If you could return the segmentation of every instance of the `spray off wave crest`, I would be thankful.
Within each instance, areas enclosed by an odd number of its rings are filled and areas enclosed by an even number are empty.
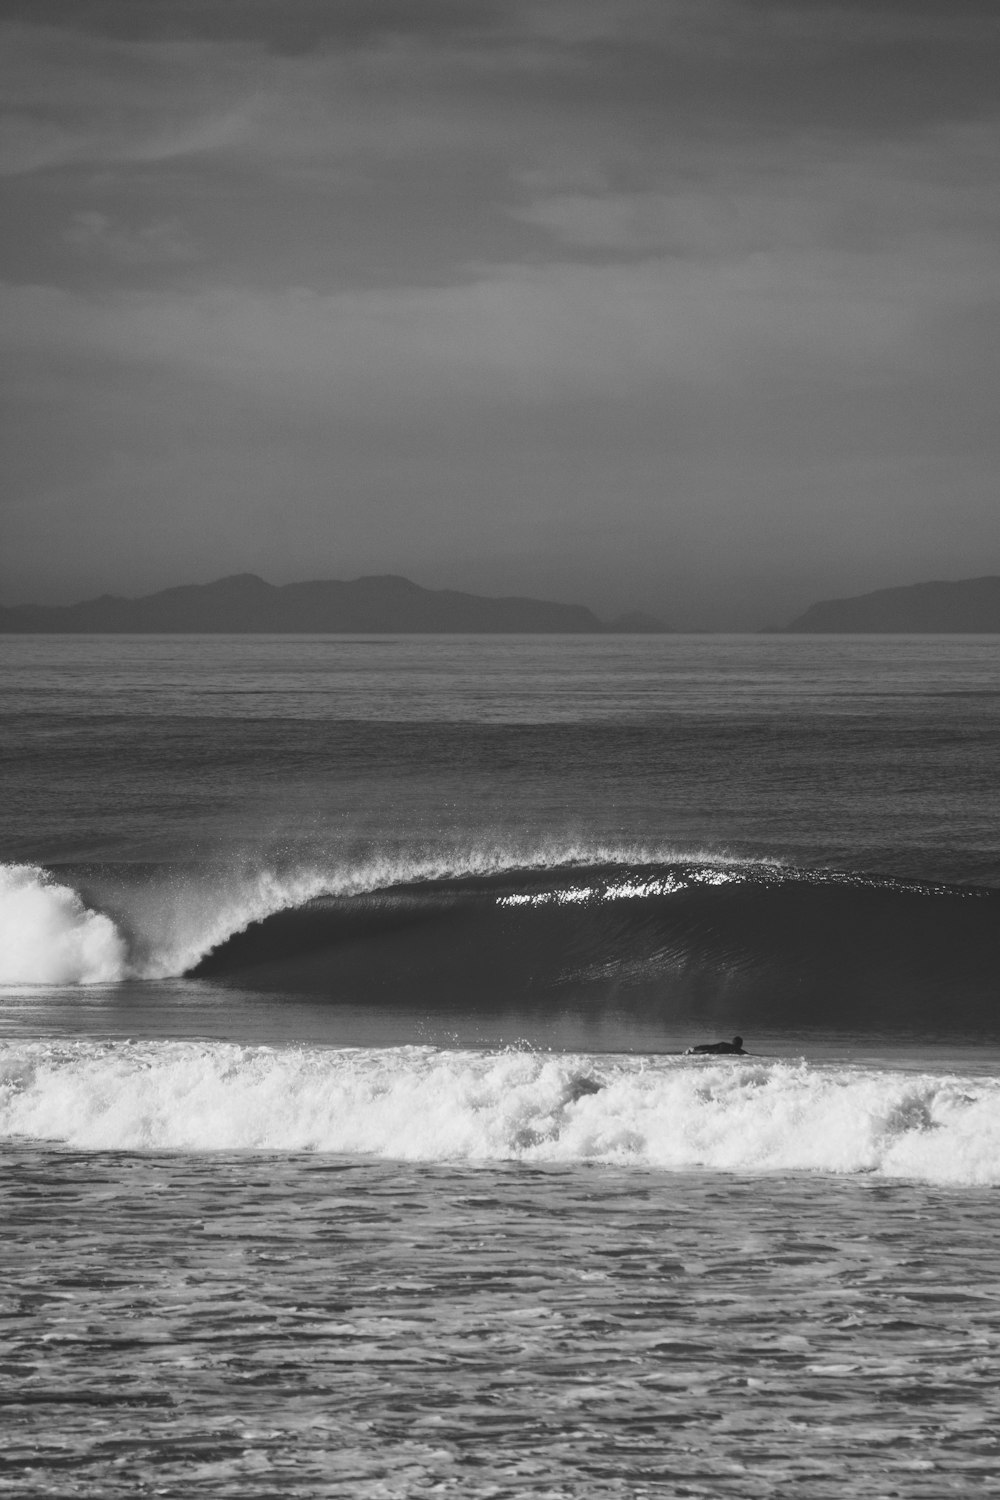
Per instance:
[[[430,1048],[366,1049],[268,1048],[187,1042],[87,1043],[22,1042],[0,1047],[0,1137],[45,1139],[84,1149],[315,1151],[422,1161],[602,1162],[670,1170],[871,1173],[945,1183],[1000,1183],[1000,1081],[760,1060],[662,1059],[443,1051]]]

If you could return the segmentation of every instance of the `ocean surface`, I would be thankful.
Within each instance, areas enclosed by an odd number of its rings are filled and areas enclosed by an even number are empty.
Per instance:
[[[1000,1496],[1000,642],[990,637],[494,637],[0,637],[0,1317],[0,1492],[21,1496],[556,1497]],[[685,1055],[687,1046],[740,1034],[748,1057]]]

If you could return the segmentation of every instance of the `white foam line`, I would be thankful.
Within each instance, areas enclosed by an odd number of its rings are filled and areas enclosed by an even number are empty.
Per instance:
[[[81,1043],[0,1043],[0,1139],[31,1137],[86,1149],[313,1150],[434,1161],[458,1160],[593,1161],[675,1170],[861,1173],[982,1186],[1000,1183],[1000,1080],[759,1060],[621,1059],[526,1052],[447,1052],[429,1048],[351,1049],[252,1047],[203,1042]]]

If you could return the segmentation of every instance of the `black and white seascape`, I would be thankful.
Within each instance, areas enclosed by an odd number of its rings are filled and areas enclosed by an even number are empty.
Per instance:
[[[995,648],[989,638],[637,637],[607,638],[23,638],[2,642],[6,724],[0,1123],[4,1143],[5,1481],[19,1494],[165,1495],[916,1495],[975,1494],[995,1475],[1000,1054]],[[749,1057],[684,1056],[687,1045],[740,1032]]]
[[[1000,336],[1000,37],[996,0],[0,0],[0,1494],[31,1500],[938,1500],[1000,1494]]]

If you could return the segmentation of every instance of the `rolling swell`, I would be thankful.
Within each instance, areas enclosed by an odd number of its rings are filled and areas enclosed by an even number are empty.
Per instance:
[[[196,977],[258,989],[328,996],[331,1000],[378,1004],[380,999],[464,1013],[569,1006],[752,1029],[753,1025],[810,1026],[946,1036],[999,1037],[1000,893],[987,889],[926,885],[764,866],[673,864],[560,868],[433,880],[348,896],[325,896],[269,916],[223,941],[189,972]]]

